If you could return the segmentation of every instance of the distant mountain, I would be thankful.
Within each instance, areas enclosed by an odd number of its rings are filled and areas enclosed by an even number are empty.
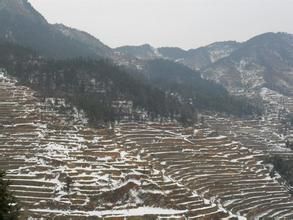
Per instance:
[[[67,58],[83,56],[84,57],[109,57],[111,54],[111,49],[106,46],[96,39],[88,34],[77,30],[68,28],[62,25],[52,25],[48,23],[44,17],[35,10],[27,0],[0,0],[0,40],[11,42],[32,48],[42,55],[57,58]]]
[[[199,70],[204,68],[221,59],[228,56],[240,46],[240,43],[232,41],[228,41],[226,42],[220,42],[214,43],[210,45],[196,49],[184,50],[180,48],[172,47],[167,47],[155,48],[148,44],[140,45],[142,46],[125,46],[114,49],[126,55],[140,59],[147,60],[156,59],[161,58],[170,60],[181,63],[195,70]]]
[[[256,90],[263,87],[267,87],[285,94],[293,95],[293,35],[284,33],[267,33],[255,37],[241,44],[241,46],[227,57],[213,64],[203,71],[203,77],[214,80],[222,84],[231,91],[244,90]]]
[[[287,95],[293,95],[293,35],[284,33],[266,33],[255,37],[243,43],[239,43],[234,41],[217,42],[207,46],[189,50],[185,50],[173,47],[166,47],[155,49],[149,45],[137,46],[130,46],[119,48],[120,52],[124,53],[139,59],[150,60],[154,60],[160,58],[169,60],[183,64],[191,69],[200,71],[203,77],[221,84],[234,94],[241,94],[259,91],[263,86],[280,92]]]
[[[183,50],[179,48],[172,48],[164,47],[158,49],[159,53],[164,57],[181,63],[193,69],[198,70],[202,69],[223,58],[228,56],[239,47],[240,43],[232,41],[225,42],[217,42],[212,44],[205,47],[201,47],[196,49],[191,49],[187,51]]]

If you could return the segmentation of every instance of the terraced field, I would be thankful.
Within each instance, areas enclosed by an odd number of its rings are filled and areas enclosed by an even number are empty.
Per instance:
[[[6,170],[8,179],[12,181],[11,189],[21,205],[21,219],[41,219],[90,219],[96,217],[113,218],[119,216],[141,216],[146,215],[166,217],[171,216],[181,218],[186,211],[178,208],[176,204],[172,203],[168,191],[160,187],[161,178],[156,170],[150,168],[148,161],[143,160],[132,154],[127,152],[115,142],[113,131],[106,129],[91,129],[76,119],[74,123],[67,115],[51,109],[34,96],[34,92],[26,87],[16,85],[16,81],[0,75],[0,169]],[[180,186],[174,185],[172,191],[181,190]],[[172,186],[173,182],[169,179],[168,183]]]
[[[286,146],[286,141],[292,139],[293,135],[293,127],[286,118],[287,114],[292,114],[293,110],[293,97],[285,96],[268,89],[262,89],[261,95],[264,101],[264,113],[260,118],[246,119],[242,119],[234,117],[224,117],[205,115],[204,126],[212,128],[218,131],[219,134],[225,135],[234,140],[241,142],[246,147],[252,150],[257,150],[262,152],[269,156],[277,155],[278,156],[285,159],[293,159],[293,150]]]
[[[209,205],[203,207],[194,201],[187,202],[183,199],[184,195],[179,195],[173,199],[184,209],[188,209],[188,215],[190,219],[209,219],[230,218],[234,215],[238,219],[293,219],[293,199],[286,189],[275,180],[271,178],[268,171],[261,163],[264,154],[259,151],[252,151],[235,142],[230,141],[226,136],[216,136],[214,132],[209,129],[199,129],[187,134],[186,130],[173,125],[163,125],[150,123],[142,125],[125,123],[120,125],[116,130],[122,143],[128,146],[128,151],[138,152],[142,159],[153,161],[153,167],[162,170],[163,174],[196,194]]]
[[[284,187],[270,177],[269,172],[262,164],[263,151],[252,151],[224,136],[219,136],[209,128],[184,128],[172,123],[143,123],[122,122],[111,129],[97,129],[89,128],[84,120],[59,111],[37,97],[31,89],[17,85],[17,81],[0,74],[0,169],[6,170],[8,179],[12,181],[11,189],[22,206],[21,219],[95,219],[99,218],[114,219],[171,219],[289,219],[293,218],[293,199]]]

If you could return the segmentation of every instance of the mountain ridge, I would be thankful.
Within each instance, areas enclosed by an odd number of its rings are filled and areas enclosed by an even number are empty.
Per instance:
[[[154,48],[150,46],[144,52],[145,46],[132,46],[122,47],[127,49],[124,53],[138,58],[148,60],[161,58],[171,60],[182,64],[194,70],[200,71],[203,77],[221,84],[234,94],[239,94],[242,92],[258,91],[263,87],[278,91],[286,95],[293,95],[293,35],[288,33],[280,32],[270,32],[258,35],[246,41],[241,43],[233,41],[216,42],[206,46],[195,49],[185,50],[174,47],[170,47]],[[136,51],[140,51],[141,54],[149,54],[146,56],[137,56]],[[151,51],[157,51],[159,55],[153,52]]]
[[[109,57],[110,53],[106,45],[102,44],[99,40],[84,32],[75,29],[62,26],[63,30],[62,32],[61,25],[51,24],[38,12],[33,7],[27,0],[0,0],[0,40],[18,44],[32,48],[37,51],[40,55],[58,59],[78,57]],[[89,48],[89,42],[95,41],[95,48]],[[65,34],[64,29],[66,29],[68,33],[71,32],[71,37]],[[75,36],[79,35],[79,37]]]
[[[28,0],[1,0],[0,3],[0,11],[3,10],[9,11],[10,13],[17,14],[21,14],[24,16],[34,18],[38,17],[38,21],[43,23],[47,23],[47,20],[36,10],[33,7]]]

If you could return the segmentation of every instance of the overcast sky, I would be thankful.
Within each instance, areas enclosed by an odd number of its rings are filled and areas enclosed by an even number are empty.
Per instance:
[[[163,46],[178,46],[187,49],[206,45],[216,41],[231,40],[244,41],[255,35],[262,33],[271,31],[275,32],[279,31],[293,33],[293,0],[29,0],[35,8],[41,12],[47,19],[51,23],[62,23],[89,32],[111,47],[115,47],[123,45],[137,45],[149,43],[156,47]]]

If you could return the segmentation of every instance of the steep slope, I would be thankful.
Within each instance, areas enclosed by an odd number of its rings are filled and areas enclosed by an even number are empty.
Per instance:
[[[47,22],[45,18],[36,11],[27,0],[0,0],[0,39],[6,41],[15,43],[32,48],[43,55],[56,58],[62,58],[77,57],[81,56],[88,57],[109,56],[109,49],[100,42],[85,34],[80,33],[76,30],[70,30],[64,27],[61,30],[60,26],[52,25]],[[93,41],[96,45],[92,48]]]
[[[98,55],[101,57],[111,57],[114,55],[112,49],[104,44],[99,40],[91,35],[83,31],[68,27],[62,24],[55,24],[53,26],[67,37],[71,39],[79,42],[83,44],[87,50],[93,52],[93,53]]]
[[[240,48],[232,53],[230,56],[220,60],[206,69],[203,74],[206,78],[215,80],[220,83],[233,92],[241,90],[249,91],[250,90],[256,90],[262,87],[266,87],[286,94],[293,95],[293,35],[282,33],[267,33],[262,35],[257,36],[242,44]]]
[[[167,60],[159,59],[148,61],[144,67],[145,73],[151,84],[177,97],[188,105],[200,110],[207,110],[219,112],[224,112],[237,115],[243,115],[256,113],[260,110],[249,104],[248,100],[234,97],[228,94],[227,90],[220,85],[208,80],[202,79],[200,73],[192,70],[184,65]]]

